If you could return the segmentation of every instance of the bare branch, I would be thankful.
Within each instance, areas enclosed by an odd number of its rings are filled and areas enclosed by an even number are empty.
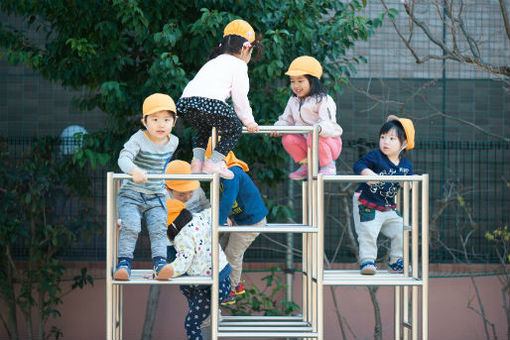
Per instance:
[[[504,0],[499,0],[500,7],[502,14],[503,19],[506,33],[508,38],[510,39],[510,26],[508,14],[506,7],[504,3]]]

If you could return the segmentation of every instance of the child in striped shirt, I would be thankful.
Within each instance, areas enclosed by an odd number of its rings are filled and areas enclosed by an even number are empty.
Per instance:
[[[118,263],[114,276],[114,280],[129,280],[134,251],[139,233],[141,229],[141,219],[145,218],[150,238],[154,277],[159,280],[166,280],[171,276],[170,267],[166,260],[167,251],[166,226],[167,213],[165,203],[165,191],[164,180],[147,180],[147,174],[163,174],[167,159],[171,158],[179,143],[179,139],[171,133],[177,119],[175,104],[171,97],[165,94],[156,93],[144,99],[143,108],[143,117],[141,121],[146,129],[137,131],[125,144],[119,155],[118,164],[122,171],[132,176],[132,180],[124,180],[118,195],[118,216],[121,221],[121,226],[119,234]]]

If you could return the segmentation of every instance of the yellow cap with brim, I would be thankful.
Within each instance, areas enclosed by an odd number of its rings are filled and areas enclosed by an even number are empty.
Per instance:
[[[165,180],[165,184],[171,189],[179,192],[183,192],[194,191],[200,187],[200,182],[197,180]],[[191,166],[188,162],[180,160],[176,160],[169,162],[165,170],[165,174],[191,174]]]
[[[178,217],[182,210],[186,208],[185,204],[180,201],[176,199],[169,199],[166,201],[167,215],[167,226],[173,223],[177,217]]]
[[[286,71],[285,75],[292,76],[310,75],[320,79],[322,75],[323,70],[321,64],[314,58],[310,56],[300,56],[292,61],[287,72]]]
[[[155,93],[145,98],[143,105],[143,116],[150,115],[157,112],[166,110],[172,112],[176,115],[176,107],[174,102],[172,98],[168,95],[160,93]]]
[[[387,119],[387,122],[394,120],[398,121],[402,126],[406,134],[406,139],[408,144],[406,148],[406,150],[410,150],[414,148],[415,144],[415,130],[413,122],[410,119],[406,118],[400,118],[394,115],[389,115]]]

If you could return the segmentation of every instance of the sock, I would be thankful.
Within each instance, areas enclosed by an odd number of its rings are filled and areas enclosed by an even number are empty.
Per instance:
[[[194,158],[199,160],[203,162],[205,157],[205,154],[206,150],[202,148],[193,148],[193,156]]]
[[[213,151],[213,152],[210,158],[212,162],[213,161],[215,163],[222,161],[225,157],[226,156],[216,151]]]

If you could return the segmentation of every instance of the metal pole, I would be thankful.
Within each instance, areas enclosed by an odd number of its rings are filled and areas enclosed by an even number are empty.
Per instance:
[[[428,340],[428,297],[429,259],[429,174],[423,175],[422,190],[422,277],[423,281],[422,300],[422,340]]]
[[[286,275],[285,273],[286,281],[286,297],[287,301],[293,301],[293,289],[294,267],[294,258],[293,254],[294,242],[294,237],[293,233],[286,233],[286,242],[287,246],[286,253]],[[287,204],[292,211],[294,208],[294,183],[291,179],[288,182],[288,200]],[[294,163],[292,159],[293,158],[289,158],[289,169],[292,169]]]
[[[419,213],[419,208],[418,204],[419,200],[419,182],[413,182],[413,199],[412,206],[413,204],[412,225],[412,269],[414,278],[419,278],[419,270],[418,266],[419,256],[419,246],[418,242],[419,236],[419,227],[417,218]],[[418,324],[419,326],[418,317],[418,287],[413,285],[412,290],[412,326],[411,331],[413,340],[418,340]]]
[[[409,182],[404,182],[403,199],[404,203],[403,218],[404,226],[409,226],[409,217],[410,187]],[[404,276],[409,276],[409,260],[410,256],[409,247],[409,230],[404,230],[404,235],[403,239],[404,245]],[[403,309],[402,311],[403,315],[402,322],[405,324],[409,324],[409,287],[407,286],[402,287],[403,293]],[[407,340],[409,335],[409,328],[404,327],[402,330],[403,334],[402,335],[403,340]],[[418,255],[413,253],[412,256],[416,256]],[[414,216],[414,210],[413,213]]]
[[[113,340],[113,287],[111,271],[113,267],[112,238],[112,232],[113,228],[112,224],[113,218],[113,204],[112,200],[113,194],[113,172],[107,172],[107,182],[106,186],[107,192],[106,232],[106,242],[107,246],[106,253],[106,340]]]
[[[324,185],[323,174],[318,174],[317,197],[318,226],[317,258],[317,269],[318,273],[317,278],[318,293],[317,300],[317,317],[318,325],[317,329],[318,335],[318,340],[324,340],[324,321],[323,317],[324,313],[323,309],[324,305],[323,301],[324,297],[323,288],[323,274],[324,252],[324,230],[325,220],[324,197]]]
[[[213,255],[212,260],[212,273],[211,300],[211,340],[217,340],[218,336],[218,322],[219,288],[219,249],[218,232],[219,210],[219,174],[215,173],[213,178],[210,195],[211,199],[212,215],[212,231],[211,243]]]

